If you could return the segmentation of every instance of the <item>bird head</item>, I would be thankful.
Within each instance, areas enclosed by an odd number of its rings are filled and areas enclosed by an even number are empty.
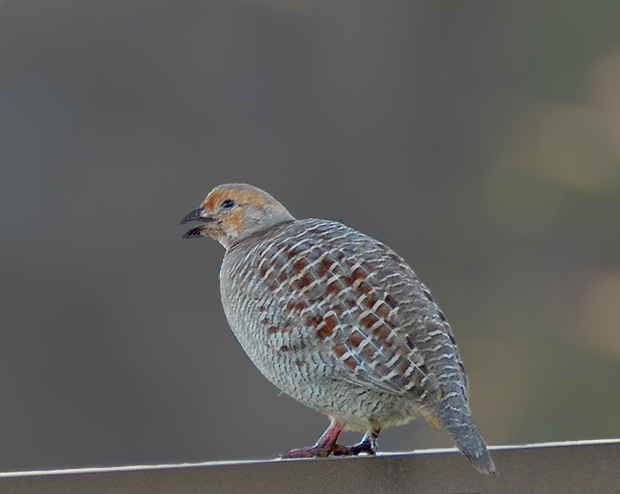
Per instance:
[[[219,186],[212,190],[200,206],[191,212],[182,220],[181,224],[193,221],[202,223],[184,234],[184,238],[195,238],[205,236],[211,236],[227,249],[234,244],[256,233],[281,223],[291,221],[295,219],[280,203],[267,193],[255,187],[244,184],[227,184]]]

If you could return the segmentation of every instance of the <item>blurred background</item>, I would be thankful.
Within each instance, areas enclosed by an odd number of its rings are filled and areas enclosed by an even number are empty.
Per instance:
[[[0,0],[0,471],[272,458],[283,451],[313,444],[328,424],[327,418],[282,394],[253,368],[227,326],[219,298],[218,270],[224,250],[212,240],[183,240],[179,221],[219,183],[246,182],[267,190],[299,218],[320,217],[339,220],[385,242],[406,259],[430,289],[453,325],[468,372],[473,413],[489,445],[620,437],[620,309],[620,3],[615,0],[497,2],[493,1],[161,0]],[[447,435],[421,421],[383,431],[379,443],[384,452],[453,446]],[[362,436],[348,432],[343,441],[354,443]]]

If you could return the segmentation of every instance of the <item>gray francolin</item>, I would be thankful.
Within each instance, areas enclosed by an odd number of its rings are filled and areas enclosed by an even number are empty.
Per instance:
[[[201,223],[184,234],[185,239],[210,235],[226,249],[220,273],[221,298],[229,324],[244,350],[263,375],[283,391],[303,403],[329,416],[332,422],[315,446],[284,453],[285,458],[338,455],[374,454],[377,450],[377,437],[383,427],[406,423],[421,415],[433,426],[443,428],[477,469],[484,474],[498,473],[470,413],[466,375],[451,328],[430,294],[405,261],[382,243],[338,222],[317,219],[297,220],[275,199],[260,189],[244,184],[227,184],[215,188],[198,208],[187,215],[181,223],[195,221]],[[335,443],[342,429],[366,431],[360,444],[348,447]]]

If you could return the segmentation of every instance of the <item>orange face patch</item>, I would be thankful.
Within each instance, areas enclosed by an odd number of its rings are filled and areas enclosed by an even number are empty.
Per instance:
[[[267,204],[270,202],[266,197],[261,194],[251,190],[241,190],[233,188],[218,187],[211,191],[203,202],[201,206],[207,210],[215,210],[224,200],[231,199],[238,203],[249,203],[261,205]]]
[[[243,222],[241,218],[242,213],[242,209],[234,209],[223,213],[220,217],[222,222],[225,227],[231,227],[236,230],[240,230]]]

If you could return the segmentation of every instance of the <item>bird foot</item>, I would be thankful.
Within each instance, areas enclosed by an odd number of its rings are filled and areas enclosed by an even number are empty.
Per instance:
[[[279,455],[283,458],[297,458],[320,457],[325,457],[329,456],[332,452],[333,447],[323,447],[316,446],[312,447],[295,449]]]
[[[323,445],[318,444],[312,447],[292,450],[281,455],[281,458],[296,458],[319,457],[326,457],[330,455],[337,456],[356,456],[363,453],[374,456],[378,450],[376,438],[367,434],[360,443],[352,446],[345,446],[335,443]]]
[[[359,443],[352,446],[344,446],[336,444],[332,453],[335,456],[356,456],[360,454],[365,453],[373,456],[377,454],[378,448],[376,440],[372,440],[365,436],[363,440]]]

